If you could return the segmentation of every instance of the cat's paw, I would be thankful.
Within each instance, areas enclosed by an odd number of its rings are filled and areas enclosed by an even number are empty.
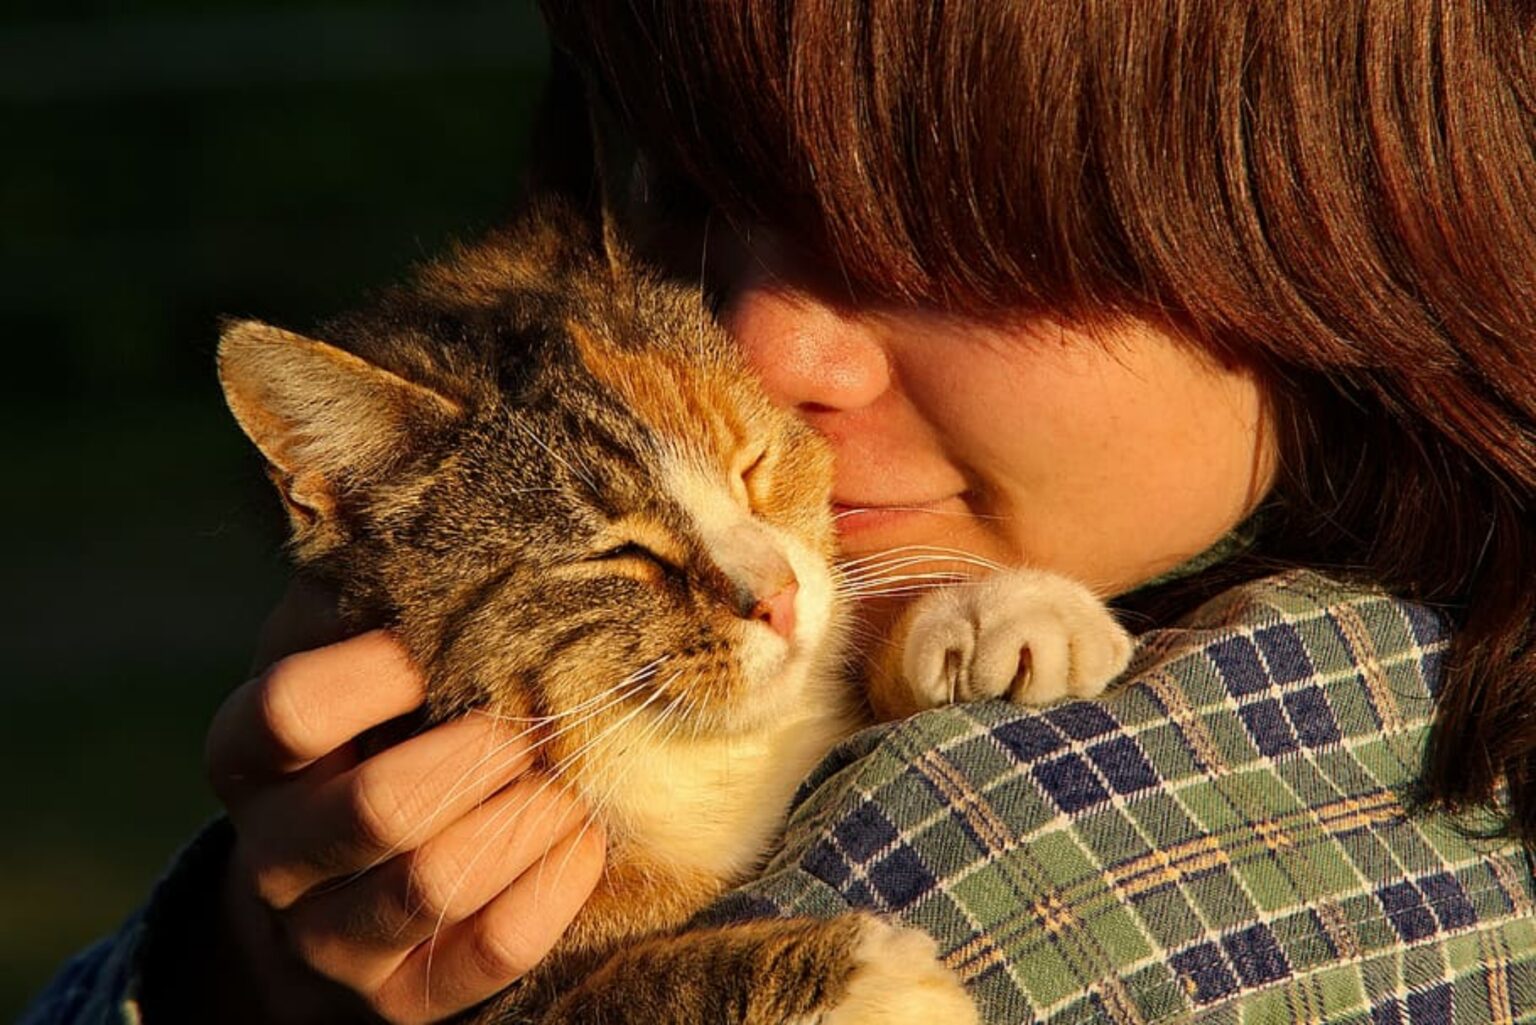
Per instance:
[[[905,634],[902,669],[906,684],[921,704],[931,707],[957,701],[1007,697],[1020,704],[1045,704],[1065,697],[1094,698],[1126,668],[1134,642],[1100,600],[1081,584],[1060,575],[1036,570],[1007,570],[974,582],[930,592],[913,604]]]
[[[956,975],[938,961],[935,942],[922,931],[896,926],[873,917],[864,917],[853,953],[855,965],[842,999],[819,1020],[824,1025],[976,1025],[980,1018]]]

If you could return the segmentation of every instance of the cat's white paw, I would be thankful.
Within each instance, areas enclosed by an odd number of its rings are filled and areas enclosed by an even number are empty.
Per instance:
[[[916,697],[930,707],[958,701],[1006,697],[1018,703],[1044,704],[1069,696],[1083,698],[1096,696],[1127,666],[1134,642],[1095,594],[1069,578],[1039,570],[1007,570],[974,582],[930,592],[917,601],[909,616],[902,659],[903,676]]]
[[[820,1019],[822,1025],[976,1025],[980,1018],[956,975],[938,961],[935,941],[921,931],[893,925],[871,916],[861,921],[861,932],[854,950],[855,967],[842,1000]]]

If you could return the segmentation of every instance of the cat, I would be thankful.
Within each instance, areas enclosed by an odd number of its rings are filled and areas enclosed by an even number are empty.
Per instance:
[[[830,451],[812,429],[768,400],[695,290],[657,279],[569,207],[536,202],[515,226],[447,254],[362,309],[323,326],[320,341],[252,320],[227,322],[219,348],[219,375],[230,411],[263,456],[290,518],[292,556],[304,572],[333,583],[352,623],[392,627],[427,676],[431,722],[476,710],[536,724],[538,765],[581,796],[603,821],[609,846],[605,876],[560,943],[538,968],[475,1013],[473,1021],[564,1023],[958,1023],[976,1021],[975,1009],[927,936],[864,913],[681,930],[693,915],[761,865],[798,783],[833,744],[878,714],[903,714],[952,700],[1006,695],[1022,701],[1096,693],[1125,666],[1131,641],[1095,597],[1069,580],[1023,569],[944,589],[914,602],[867,695],[848,682],[844,664],[849,604],[834,561]],[[1044,642],[1064,657],[1021,670],[1020,653]]]

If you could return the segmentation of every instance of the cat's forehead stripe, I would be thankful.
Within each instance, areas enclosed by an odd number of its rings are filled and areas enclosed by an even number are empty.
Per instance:
[[[713,445],[715,459],[724,460],[747,439],[746,423],[741,416],[741,401],[733,401],[730,393],[735,382],[725,367],[714,371],[681,363],[673,353],[658,350],[642,354],[624,350],[601,338],[574,319],[566,325],[587,370],[602,384],[614,390],[641,422],[659,434],[676,439],[707,440]]]

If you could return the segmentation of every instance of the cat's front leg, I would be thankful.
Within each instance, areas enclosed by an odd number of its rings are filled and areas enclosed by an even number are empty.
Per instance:
[[[933,941],[925,934],[860,912],[829,919],[766,919],[654,938],[622,951],[557,1002],[540,1025],[919,1025],[976,1025],[979,1016],[956,976],[938,961]]]
[[[1005,697],[1024,704],[1044,704],[1065,697],[1094,697],[1126,668],[1134,643],[1100,599],[1080,583],[1057,574],[1038,570],[1016,569],[997,572],[983,579],[929,592],[912,603],[898,624],[883,657],[875,665],[870,683],[870,701],[881,718],[897,718],[950,702]]]

